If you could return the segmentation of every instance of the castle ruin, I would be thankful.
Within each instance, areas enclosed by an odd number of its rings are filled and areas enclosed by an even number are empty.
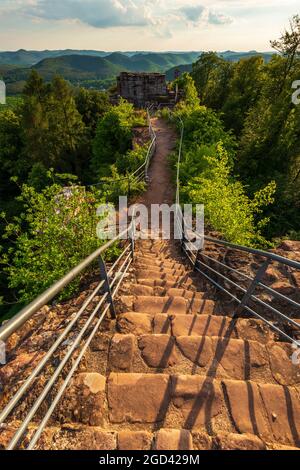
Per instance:
[[[144,107],[151,103],[156,104],[174,102],[175,97],[174,92],[168,90],[165,74],[159,73],[138,73],[122,72],[117,80],[117,92],[119,96],[134,104],[137,107]]]

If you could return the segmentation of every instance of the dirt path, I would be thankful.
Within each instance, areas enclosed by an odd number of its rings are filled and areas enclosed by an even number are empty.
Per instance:
[[[142,197],[141,202],[148,207],[152,204],[163,204],[161,203],[172,204],[174,201],[174,196],[175,190],[171,180],[171,175],[169,157],[170,153],[174,150],[176,143],[176,133],[166,122],[166,121],[160,118],[152,118],[152,124],[157,136],[157,141],[156,150],[151,164],[149,173],[150,183],[146,192]]]

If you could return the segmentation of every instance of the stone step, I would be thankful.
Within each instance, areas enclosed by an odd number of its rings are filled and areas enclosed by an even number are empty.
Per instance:
[[[145,263],[156,263],[154,262],[162,263],[166,263],[166,262],[171,264],[173,263],[182,264],[182,263],[186,265],[188,264],[186,258],[182,257],[177,251],[170,251],[171,255],[161,255],[156,253],[146,252],[138,250],[135,253],[135,259],[139,261],[140,260]]]
[[[135,259],[134,266],[143,267],[147,269],[150,267],[157,267],[162,268],[177,269],[181,268],[187,265],[175,260],[166,259],[160,260],[156,258],[152,259],[153,258],[144,258],[136,255]]]
[[[84,450],[111,451],[115,450],[124,451],[141,450],[145,451],[154,450],[168,450],[172,451],[183,450],[249,450],[253,451],[264,450],[299,450],[299,448],[295,447],[269,443],[252,434],[240,434],[221,431],[211,436],[207,431],[193,431],[186,429],[161,428],[156,431],[142,429],[138,430],[126,429],[115,429],[109,430],[98,427],[80,425],[80,424],[69,423],[59,427],[47,427],[42,438],[37,442],[36,450],[52,450],[56,451],[69,450]],[[6,432],[6,435],[0,436],[0,449],[5,448],[9,443],[10,434]],[[108,462],[104,459],[103,464]],[[30,433],[34,432],[34,427]],[[115,463],[113,459],[110,463]],[[113,454],[110,458],[114,459]],[[105,459],[108,457],[99,457]]]
[[[166,295],[171,297],[176,296],[183,297],[183,298],[191,300],[202,299],[207,295],[205,292],[193,291],[187,289],[179,288],[171,288],[166,290]]]
[[[166,289],[175,288],[179,288],[190,289],[195,290],[196,288],[194,285],[194,280],[190,277],[184,278],[177,279],[179,278],[172,278],[172,280],[157,279],[153,279],[143,278],[138,277],[136,282],[145,286],[162,287]]]
[[[172,260],[178,256],[178,252],[174,250],[171,250],[166,248],[164,249],[153,249],[148,251],[142,250],[137,250],[136,252],[136,256],[146,257],[147,256],[152,258],[153,259],[165,260],[168,259],[168,260]]]
[[[173,268],[162,266],[164,267],[145,265],[146,264],[141,265],[137,264],[133,267],[138,276],[140,272],[151,272],[159,274],[157,275],[165,274],[173,276],[181,276],[186,274],[190,272],[190,270],[187,270],[185,267],[181,266],[178,268],[173,269]]]
[[[146,426],[157,426],[180,430],[204,431],[211,428],[216,433],[226,431],[230,433],[251,434],[259,437],[267,442],[300,447],[300,389],[296,387],[289,387],[271,384],[260,384],[250,381],[219,380],[195,375],[178,375],[158,374],[110,373],[107,382],[108,418],[111,427],[118,425],[123,427],[127,425]]]
[[[299,450],[299,448],[275,444],[268,444],[258,437],[251,434],[244,434],[230,433],[221,431],[212,436],[209,435],[207,431],[193,431],[182,429],[162,428],[155,432],[143,429],[139,430],[133,430],[129,429],[121,430],[109,430],[98,427],[94,427],[75,424],[70,423],[59,428],[45,428],[44,437],[37,443],[36,450],[49,450],[60,451],[64,450],[107,451],[112,451],[116,450],[123,451],[143,451],[158,450],[181,451],[196,450],[200,451],[225,450],[246,450],[250,451],[269,450]],[[3,448],[9,444],[8,437],[0,442]],[[104,459],[103,464],[108,463]]]
[[[173,315],[163,314],[152,314],[133,312],[128,312],[119,315],[117,322],[118,333],[127,334],[131,333],[135,335],[151,334],[166,334],[174,336],[208,336],[224,338],[230,337],[231,338],[256,341],[260,343],[265,344],[274,339],[274,335],[271,331],[262,321],[254,319],[242,319],[232,320],[230,317],[214,315],[193,315],[177,314]]]
[[[166,271],[161,271],[149,269],[145,270],[146,269],[135,269],[134,271],[137,278],[141,278],[143,279],[145,278],[157,280],[164,280],[178,282],[182,281],[188,278],[189,274],[188,272],[184,271],[172,271],[174,270]]]
[[[131,295],[138,296],[159,296],[178,297],[182,297],[191,301],[206,298],[207,294],[203,292],[198,292],[186,289],[181,289],[175,288],[167,289],[163,287],[153,287],[141,284],[132,284],[127,288],[127,292]]]
[[[141,313],[159,314],[157,313],[176,314],[212,314],[217,312],[217,307],[214,301],[207,299],[198,298],[192,299],[186,299],[182,297],[170,297],[166,296],[162,297],[156,296],[121,296],[118,308],[118,312],[133,311]]]
[[[283,385],[300,385],[300,370],[298,366],[293,364],[290,358],[294,351],[291,344],[271,341],[266,345],[255,341],[238,339],[203,336],[181,336],[175,337],[165,334],[148,334],[140,336],[116,334],[111,340],[108,359],[108,370],[115,372],[124,372],[147,373],[160,372],[172,374],[180,374],[203,375],[215,378],[227,378],[237,380],[250,380],[260,383],[273,383]]]

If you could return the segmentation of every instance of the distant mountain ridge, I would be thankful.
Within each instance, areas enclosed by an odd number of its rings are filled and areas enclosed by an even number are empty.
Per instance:
[[[15,94],[22,92],[23,87],[32,69],[37,70],[44,79],[50,80],[56,75],[60,75],[73,84],[101,89],[112,85],[117,76],[121,71],[136,72],[165,72],[168,81],[174,80],[176,70],[188,72],[192,70],[192,65],[202,53],[200,51],[182,52],[123,52],[83,51],[66,50],[62,51],[30,51],[20,50],[15,52],[0,52],[0,78],[4,79],[8,87],[8,93]],[[255,51],[243,52],[226,51],[217,53],[224,59],[235,62],[243,58],[248,58],[260,54],[268,62],[271,58],[273,53],[260,53]]]

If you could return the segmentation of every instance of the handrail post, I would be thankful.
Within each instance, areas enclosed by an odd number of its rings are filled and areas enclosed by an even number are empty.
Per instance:
[[[256,275],[244,296],[240,304],[237,308],[236,311],[233,316],[234,319],[238,317],[239,313],[243,310],[243,308],[247,306],[249,300],[253,294],[257,286],[261,280],[265,273],[270,263],[270,259],[266,259],[263,264],[262,264],[258,270]]]
[[[130,238],[131,248],[132,261],[134,261],[135,253],[135,243],[136,227],[135,216],[133,216],[132,219],[132,227],[129,233]]]
[[[111,316],[114,320],[116,317],[116,313],[112,296],[109,280],[107,273],[106,265],[104,261],[102,256],[100,256],[99,259],[99,263],[101,279],[104,280],[104,284],[102,288],[102,292],[103,296],[106,292],[107,294],[108,301],[110,304],[110,310]]]
[[[196,271],[198,261],[203,249],[201,248],[197,251],[196,256],[193,270]]]

